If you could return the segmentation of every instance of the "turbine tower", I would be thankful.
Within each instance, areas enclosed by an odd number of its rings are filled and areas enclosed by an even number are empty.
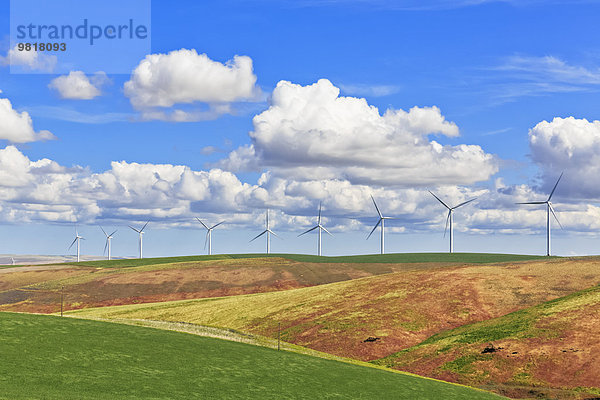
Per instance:
[[[324,231],[330,235],[333,236],[326,228],[322,226],[321,221],[321,215],[322,205],[320,202],[319,206],[318,221],[317,225],[310,229],[298,235],[298,237],[310,232],[316,229],[318,229],[318,255],[321,256],[322,254],[322,231]]]
[[[251,240],[249,241],[251,242],[263,235],[266,234],[266,253],[270,255],[270,234],[272,234],[277,237],[280,237],[274,233],[270,228],[269,221],[269,211],[267,208],[266,215],[266,229],[258,235]]]
[[[527,202],[515,203],[518,204],[534,204],[538,205],[545,204],[547,209],[547,223],[546,225],[547,229],[547,233],[546,237],[547,241],[547,256],[551,256],[551,233],[550,212],[554,217],[560,226],[562,230],[563,229],[562,225],[558,219],[552,206],[551,199],[564,173],[561,173],[548,198],[546,201],[531,202]]]
[[[107,259],[110,260],[111,260],[111,241],[113,237],[113,236],[117,231],[118,230],[113,231],[110,235],[106,233],[102,227],[100,225],[101,230],[102,230],[106,237],[106,241],[104,249],[103,254],[106,253],[107,248],[108,250]]]
[[[73,241],[69,247],[68,250],[70,250],[73,245],[73,244],[77,243],[76,247],[77,251],[77,262],[81,261],[80,260],[80,240],[83,239],[85,240],[85,238],[84,238],[78,234],[77,227],[76,230],[76,235]]]
[[[148,220],[140,230],[136,229],[131,226],[129,226],[132,230],[136,231],[139,235],[139,258],[142,259],[143,257],[143,236],[141,236],[145,233],[143,231],[148,224],[149,222]]]
[[[457,205],[451,208],[432,192],[430,190],[429,193],[439,201],[443,205],[448,209],[448,213],[444,233],[444,238],[448,227],[448,222],[450,227],[449,232],[449,253],[454,253],[453,245],[454,247],[453,236],[453,214],[454,210],[475,200],[476,198],[466,201]]]
[[[380,223],[381,225],[381,254],[384,254],[385,248],[384,224],[384,223],[386,219],[395,219],[397,218],[383,216],[378,207],[372,195],[371,196],[371,197],[377,211],[379,218],[378,222],[376,224],[370,233],[367,237],[367,241],[379,225]]]
[[[226,221],[222,221],[215,225],[209,228],[206,224],[205,224],[197,217],[195,218],[206,228],[207,232],[204,248],[206,248],[207,241],[208,243],[208,255],[212,255],[212,230],[218,226],[224,223]]]

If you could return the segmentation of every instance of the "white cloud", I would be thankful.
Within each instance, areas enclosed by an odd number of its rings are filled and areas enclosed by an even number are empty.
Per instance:
[[[319,201],[323,202],[327,226],[333,230],[362,230],[366,235],[376,220],[376,213],[370,198],[372,194],[385,215],[400,218],[389,223],[390,232],[443,232],[447,212],[426,190],[411,188],[402,189],[376,188],[339,179],[290,180],[264,173],[255,184],[243,183],[233,173],[218,169],[196,171],[183,165],[112,162],[108,170],[96,173],[79,166],[67,168],[49,159],[32,161],[12,145],[0,150],[0,221],[20,223],[32,221],[71,222],[76,221],[87,224],[109,221],[116,223],[130,223],[151,220],[158,225],[193,224],[193,217],[200,214],[213,219],[227,219],[229,227],[255,228],[262,226],[265,207],[271,207],[273,223],[281,230],[294,230],[312,223]],[[449,186],[434,188],[436,194],[449,204],[457,204],[479,195],[479,200],[457,210],[456,231],[519,233],[536,233],[544,231],[544,208],[517,206],[513,202],[538,198],[543,195],[524,185],[507,187],[499,183],[494,190]],[[557,203],[556,210],[565,228],[570,231],[593,232],[600,229],[600,207]]]
[[[151,54],[146,56],[134,70],[129,81],[124,84],[124,91],[134,108],[141,110],[147,119],[165,119],[175,121],[188,121],[208,118],[203,112],[177,110],[170,112],[163,109],[183,104],[201,103],[211,105],[209,118],[219,114],[230,112],[228,105],[233,102],[256,100],[260,94],[260,90],[256,83],[257,78],[253,71],[252,58],[245,56],[237,56],[224,64],[210,59],[206,54],[198,54],[196,50],[181,49],[164,54]]]
[[[51,81],[48,87],[57,91],[62,99],[76,99],[87,100],[92,99],[101,95],[101,87],[110,81],[104,72],[98,72],[90,79],[81,71],[72,71],[67,75],[63,75],[56,78]]]
[[[9,50],[6,56],[0,56],[0,64],[4,65],[17,66],[22,68],[26,71],[36,71],[49,73],[53,71],[57,62],[57,57],[54,55],[50,55],[32,50],[28,51],[19,51],[16,46]]]
[[[498,170],[496,159],[478,146],[472,145],[442,145],[428,136],[435,134],[456,138],[459,134],[458,127],[452,122],[447,121],[437,107],[413,107],[409,111],[388,109],[382,116],[376,107],[369,105],[365,99],[339,96],[339,89],[323,78],[313,85],[303,86],[284,81],[279,82],[273,93],[270,108],[253,118],[254,131],[249,133],[253,144],[236,149],[219,165],[232,170],[244,170],[270,169],[275,175],[296,180],[329,179],[347,180],[354,184],[387,185],[408,185],[467,184],[486,180]]]
[[[600,83],[600,69],[594,66],[575,65],[555,56],[541,56],[516,55],[506,57],[500,65],[485,69],[485,76],[481,78],[484,85],[483,93],[487,100],[491,99],[494,104],[499,104],[511,101],[521,97],[530,96],[542,96],[557,93],[567,93],[597,90]],[[476,87],[481,86],[479,81]]]
[[[576,197],[597,200],[600,196],[600,121],[589,121],[585,119],[577,119],[573,117],[563,118],[556,117],[551,122],[543,121],[539,123],[529,131],[529,141],[532,159],[541,168],[545,191],[550,191],[559,175],[564,171],[564,176],[557,190],[558,196],[562,193],[570,197]]]
[[[598,68],[590,69],[582,66],[572,65],[554,56],[544,56],[540,57],[516,55],[508,58],[505,63],[497,68],[498,70],[509,71],[519,74],[518,76],[524,79],[541,82],[556,82],[572,84],[600,84],[600,71]]]
[[[26,111],[20,112],[20,113],[13,108],[11,102],[5,98],[0,98],[0,140],[7,140],[14,143],[23,143],[41,140],[47,140],[56,138],[51,132],[44,130],[37,132],[33,129],[33,125],[31,117]]]

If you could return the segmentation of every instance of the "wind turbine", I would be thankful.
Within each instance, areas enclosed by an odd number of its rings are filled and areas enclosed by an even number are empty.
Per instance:
[[[77,251],[77,262],[81,261],[80,260],[80,241],[81,239],[85,240],[86,239],[79,235],[76,227],[76,235],[73,241],[69,247],[68,250],[70,250],[73,245],[73,244],[77,243],[77,247],[76,245]]]
[[[113,231],[110,235],[106,233],[102,227],[100,225],[101,230],[102,230],[106,237],[106,241],[103,253],[104,254],[108,247],[108,260],[111,260],[111,241],[113,237],[113,236],[117,231],[118,230]]]
[[[563,228],[555,213],[550,200],[556,189],[562,177],[564,172],[560,174],[560,175],[549,196],[546,201],[531,202],[527,202],[515,203],[518,204],[535,204],[539,205],[542,204],[546,204],[547,212],[547,256],[550,256],[551,250],[551,233],[550,212],[554,217],[560,226],[562,230]]]
[[[379,218],[378,222],[376,224],[370,233],[367,237],[367,241],[373,233],[375,231],[379,224],[381,224],[381,254],[384,254],[385,247],[384,234],[384,223],[386,219],[395,219],[397,218],[383,216],[378,207],[372,195],[371,196],[371,197],[377,211]]]
[[[322,231],[324,231],[330,235],[333,236],[326,228],[321,225],[321,214],[322,206],[320,202],[319,206],[318,221],[317,225],[310,229],[298,235],[298,237],[310,232],[316,229],[318,229],[318,255],[321,256],[322,254]]]
[[[136,231],[139,235],[139,258],[142,259],[143,257],[143,251],[142,253],[143,247],[143,239],[142,235],[145,233],[143,231],[148,224],[149,222],[148,220],[140,230],[136,229],[131,226],[129,226],[132,230]]]
[[[205,246],[204,246],[206,249],[206,244],[208,241],[208,255],[212,255],[212,230],[218,226],[224,223],[226,221],[222,221],[211,227],[210,228],[205,224],[198,218],[196,217],[197,220],[207,229],[207,233],[205,241]]]
[[[270,252],[270,234],[272,234],[277,237],[280,237],[274,233],[270,228],[269,221],[269,211],[267,208],[266,215],[266,229],[258,235],[251,240],[249,241],[251,242],[263,235],[266,234],[266,253],[269,254]]]
[[[439,201],[443,205],[448,209],[448,214],[445,227],[444,234],[444,238],[448,227],[448,221],[450,226],[449,233],[449,252],[451,253],[455,252],[453,250],[453,214],[454,210],[475,200],[476,198],[466,201],[455,206],[451,208],[432,192],[430,190],[429,193]]]

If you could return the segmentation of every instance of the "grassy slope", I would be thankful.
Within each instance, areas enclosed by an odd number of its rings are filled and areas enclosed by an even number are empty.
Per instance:
[[[109,318],[147,319],[225,327],[275,338],[280,321],[284,340],[321,351],[362,360],[374,360],[415,345],[435,334],[459,326],[496,317],[580,290],[600,281],[600,261],[592,259],[586,261],[559,259],[553,261],[438,269],[434,271],[407,271],[300,289],[240,296],[81,310],[75,314]],[[376,342],[362,342],[369,336],[380,337]]]
[[[406,253],[361,255],[349,256],[336,256],[332,257],[301,254],[229,254],[206,256],[190,256],[155,258],[94,261],[84,261],[73,265],[100,267],[131,267],[145,265],[199,261],[230,259],[241,259],[275,257],[303,262],[320,263],[427,263],[432,262],[455,263],[488,263],[545,259],[549,258],[541,256],[510,254],[476,253]]]
[[[435,335],[416,346],[376,361],[380,365],[406,370],[425,375],[472,385],[497,387],[509,394],[518,394],[518,386],[536,387],[537,392],[552,396],[552,391],[545,388],[576,389],[569,394],[561,393],[560,398],[587,398],[600,395],[600,360],[597,356],[600,352],[600,285],[497,318],[464,326]],[[491,344],[502,349],[492,353],[482,354],[482,350]]]
[[[0,365],[0,398],[13,399],[121,399],[158,398],[181,399],[217,397],[221,399],[234,398],[278,399],[283,398],[355,398],[436,399],[442,397],[446,399],[489,399],[498,398],[491,394],[463,387],[406,375],[286,352],[173,332],[93,321],[87,321],[47,316],[0,313],[0,350],[3,361]]]

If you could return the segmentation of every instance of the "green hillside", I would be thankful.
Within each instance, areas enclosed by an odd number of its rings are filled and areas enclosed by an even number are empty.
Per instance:
[[[499,397],[489,393],[419,377],[244,344],[174,332],[111,323],[27,314],[0,313],[0,351],[2,358],[0,365],[0,398],[11,399],[194,399],[216,398],[221,399],[308,399],[325,398],[364,399],[491,399]]]

